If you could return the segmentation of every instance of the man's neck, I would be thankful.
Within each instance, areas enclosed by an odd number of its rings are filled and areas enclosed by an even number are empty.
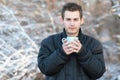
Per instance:
[[[75,34],[71,34],[67,33],[67,36],[74,37],[78,36],[79,32]]]

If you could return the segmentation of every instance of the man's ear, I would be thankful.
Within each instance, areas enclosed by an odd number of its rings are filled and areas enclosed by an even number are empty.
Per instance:
[[[82,26],[84,23],[84,18],[82,17],[80,22]]]
[[[59,16],[60,21],[63,22],[63,20],[62,16]]]
[[[59,16],[60,23],[63,24],[63,20],[64,21],[62,17],[63,16]]]

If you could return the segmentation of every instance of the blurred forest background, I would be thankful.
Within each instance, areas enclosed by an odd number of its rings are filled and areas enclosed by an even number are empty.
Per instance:
[[[44,76],[39,70],[37,66],[37,57],[41,42],[44,38],[50,35],[61,32],[63,27],[62,26],[62,22],[61,24],[60,19],[61,9],[64,4],[68,2],[75,2],[83,6],[84,12],[85,23],[82,27],[84,33],[92,36],[99,39],[102,43],[103,44],[105,60],[106,64],[106,72],[100,80],[120,80],[120,0],[0,0],[0,80],[44,80]]]

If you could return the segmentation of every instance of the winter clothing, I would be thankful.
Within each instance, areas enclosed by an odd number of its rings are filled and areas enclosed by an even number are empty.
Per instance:
[[[66,55],[62,48],[62,38],[66,38],[67,36],[65,30],[61,33],[60,33],[50,36],[42,41],[40,51],[39,49],[38,62],[38,66],[42,73],[46,75],[46,80],[95,80],[101,77],[105,71],[105,65],[103,56],[103,52],[101,43],[97,40],[93,38],[82,33],[80,28],[78,37],[80,42],[81,42],[82,46],[82,48],[79,53],[74,53],[70,55]]]

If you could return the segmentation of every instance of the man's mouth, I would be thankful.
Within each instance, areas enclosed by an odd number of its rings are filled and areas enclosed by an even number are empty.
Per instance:
[[[71,27],[68,29],[72,30],[77,29],[75,27]]]

